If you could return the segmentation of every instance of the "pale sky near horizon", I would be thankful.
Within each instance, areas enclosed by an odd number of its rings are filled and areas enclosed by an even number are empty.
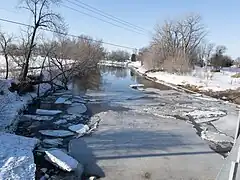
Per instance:
[[[227,54],[235,58],[240,56],[240,13],[239,9],[240,5],[240,1],[236,0],[173,0],[168,0],[164,1],[158,0],[117,0],[113,1],[107,0],[80,0],[83,2],[112,15],[148,30],[152,32],[156,23],[162,23],[166,19],[178,18],[191,13],[195,13],[201,15],[208,31],[209,31],[207,38],[209,41],[218,45],[225,45],[227,48]],[[58,7],[56,10],[60,12],[68,25],[69,33],[77,35],[84,34],[89,35],[97,39],[101,39],[104,41],[130,47],[139,48],[147,46],[151,38],[151,34],[142,35],[122,29],[63,7]],[[1,2],[0,13],[0,18],[4,18],[29,24],[30,22],[29,14],[22,9],[16,8],[18,4],[19,0],[9,0]],[[20,26],[6,23],[0,21],[0,26],[1,30],[18,35],[20,34]],[[100,16],[76,6],[75,7],[65,0],[62,0],[64,4],[84,12],[100,17]],[[104,46],[110,49],[116,49],[116,48],[109,46]],[[115,22],[105,19],[108,21]]]

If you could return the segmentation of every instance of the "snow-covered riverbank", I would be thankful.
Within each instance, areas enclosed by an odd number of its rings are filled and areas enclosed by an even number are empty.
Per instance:
[[[0,90],[2,93],[2,95],[0,95],[0,132],[5,132],[3,131],[11,132],[14,128],[14,124],[16,124],[18,115],[26,108],[27,104],[31,102],[33,98],[37,97],[37,93],[33,92],[34,93],[28,93],[22,96],[19,96],[16,92],[12,93],[8,89],[13,81],[14,80],[0,80]],[[44,84],[40,85],[40,94],[42,94],[47,91],[50,87],[51,86],[47,84]]]
[[[7,89],[11,86],[10,85],[13,80],[0,80],[0,89],[1,93],[0,98],[0,142],[1,146],[0,155],[0,179],[13,179],[18,180],[27,179],[31,180],[35,179],[35,172],[36,166],[34,162],[33,154],[32,152],[39,140],[32,138],[28,138],[12,134],[15,128],[18,121],[19,115],[26,108],[28,103],[30,103],[37,94],[35,93],[29,93],[23,96],[19,96],[16,92],[14,94]],[[44,93],[51,87],[46,84],[40,85],[40,93]]]
[[[138,73],[143,74],[148,77],[151,78],[155,79],[157,81],[166,83],[172,85],[176,85],[185,86],[189,85],[191,86],[195,86],[201,91],[225,91],[230,89],[233,90],[240,88],[240,78],[236,78],[232,77],[237,72],[228,72],[224,71],[220,72],[211,72],[207,71],[207,72],[202,68],[196,68],[192,73],[184,75],[172,74],[165,72],[147,72],[147,71],[143,66],[142,67],[140,62],[132,62],[128,64],[128,66],[135,69]]]

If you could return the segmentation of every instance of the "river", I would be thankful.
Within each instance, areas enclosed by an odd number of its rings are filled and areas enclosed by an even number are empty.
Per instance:
[[[54,116],[52,120],[26,120],[26,116],[22,116],[16,132],[17,134],[32,137],[36,137],[41,140],[41,144],[35,151],[35,159],[37,166],[37,173],[36,177],[41,177],[41,168],[47,168],[48,175],[53,176],[67,177],[68,180],[73,174],[66,174],[58,170],[44,160],[44,151],[52,147],[52,145],[43,143],[44,139],[57,137],[49,137],[39,132],[43,130],[53,131],[54,130],[69,130],[69,127],[80,123],[87,124],[91,127],[93,122],[97,119],[97,128],[89,135],[79,138],[75,136],[62,137],[62,143],[53,146],[60,148],[66,151],[83,165],[85,178],[91,175],[103,177],[107,180],[138,179],[214,179],[220,169],[222,162],[222,157],[217,152],[223,155],[232,148],[231,137],[234,133],[234,129],[228,128],[222,123],[221,118],[237,117],[236,108],[230,105],[227,105],[215,99],[203,97],[198,95],[179,92],[163,85],[147,80],[131,71],[132,69],[100,66],[100,71],[92,75],[87,79],[81,79],[75,78],[69,86],[70,90],[57,93],[42,99],[40,104],[32,103],[24,114],[29,114],[35,118],[37,108],[56,110],[61,110],[62,113]],[[53,103],[60,97],[69,97],[70,103],[61,105]],[[84,100],[88,110],[81,114],[81,105],[75,101],[80,97]],[[144,88],[134,89],[129,86],[134,84],[144,84]],[[68,114],[69,107],[73,107],[74,111],[80,118]],[[203,134],[203,130],[205,141],[198,136]],[[222,133],[216,128],[219,124],[221,129]],[[213,140],[216,136],[218,141]],[[80,107],[79,111],[76,107]]]

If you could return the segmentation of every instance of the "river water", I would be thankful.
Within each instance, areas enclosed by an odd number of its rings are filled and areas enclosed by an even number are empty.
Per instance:
[[[144,77],[140,76],[130,69],[128,68],[117,67],[99,66],[100,73],[93,75],[95,77],[87,81],[83,81],[78,79],[74,79],[72,87],[71,87],[73,95],[83,95],[94,102],[88,104],[89,108],[93,114],[91,115],[98,113],[102,111],[112,110],[116,111],[126,109],[122,107],[122,104],[126,104],[131,105],[131,103],[135,103],[136,101],[144,103],[148,103],[155,100],[153,98],[149,97],[149,93],[143,92],[143,91],[131,88],[130,85],[139,84],[144,84],[144,89],[148,88],[152,88],[162,90],[169,90],[170,88],[166,86],[162,85],[146,79]]]
[[[23,116],[21,116],[16,130],[16,134],[28,137],[37,138],[41,141],[40,146],[37,147],[34,153],[37,166],[36,178],[38,179],[43,175],[41,172],[41,168],[47,168],[50,175],[59,175],[64,178],[65,174],[44,160],[44,154],[40,153],[50,148],[55,148],[57,147],[66,151],[68,150],[68,144],[70,140],[75,138],[75,136],[65,137],[62,138],[63,144],[54,146],[42,142],[46,139],[56,139],[57,137],[48,137],[39,132],[43,130],[47,131],[60,130],[64,130],[68,131],[69,126],[81,123],[88,124],[89,118],[95,114],[109,110],[120,111],[129,109],[121,104],[130,104],[140,100],[143,105],[145,101],[150,102],[154,100],[148,97],[145,92],[129,87],[133,84],[143,84],[145,88],[155,88],[163,90],[168,90],[168,87],[152,82],[136,74],[128,68],[109,67],[101,66],[98,71],[87,79],[74,78],[72,82],[69,86],[69,90],[56,93],[47,97],[44,97],[30,104],[24,112]],[[88,109],[87,112],[83,113],[81,118],[72,117],[73,119],[61,124],[55,124],[59,120],[63,120],[65,115],[70,116],[67,111],[70,105],[66,104],[59,104],[53,103],[60,97],[69,97],[74,105],[74,97],[81,95],[88,103],[86,105]],[[62,110],[61,114],[54,115],[52,120],[41,120],[41,114],[40,116],[36,114],[36,109],[55,110]],[[37,116],[39,120],[33,118]]]
[[[83,84],[76,79],[73,82],[73,86],[72,91],[74,95],[79,95],[83,94],[82,90],[80,89],[85,89],[84,94],[98,97],[102,97],[101,101],[102,100],[104,100],[110,102],[118,102],[126,100],[130,100],[141,97],[145,94],[144,93],[138,90],[134,90],[134,89],[130,87],[130,85],[137,84],[143,84],[145,89],[146,88],[154,88],[162,90],[169,90],[170,88],[166,86],[151,81],[144,78],[144,77],[140,76],[128,68],[114,67],[101,66],[100,69],[100,75],[101,76],[93,78],[96,79],[90,82],[91,84],[92,82],[91,88],[86,89],[86,88],[82,88]],[[89,82],[86,83],[89,84]]]
[[[215,133],[219,133],[212,123],[212,119],[196,122],[193,118],[198,115],[192,116],[192,122],[184,114],[197,110],[198,112],[203,114],[209,110],[216,112],[224,110],[223,112],[229,112],[235,115],[234,109],[218,101],[172,90],[168,87],[148,80],[134,73],[131,69],[101,66],[97,72],[86,79],[75,78],[69,86],[69,90],[55,93],[45,98],[42,98],[40,103],[32,102],[24,113],[25,115],[36,116],[36,108],[51,110],[61,110],[63,113],[54,116],[52,120],[43,120],[37,115],[40,120],[29,119],[25,116],[20,117],[20,122],[17,129],[16,134],[31,137],[35,137],[41,140],[40,145],[36,148],[34,152],[37,169],[36,176],[38,180],[42,175],[41,168],[47,168],[47,175],[65,177],[65,173],[46,161],[44,157],[44,152],[50,148],[56,147],[68,152],[76,159],[80,162],[85,155],[79,151],[79,144],[83,138],[87,138],[89,146],[95,154],[101,157],[110,153],[104,150],[109,150],[112,154],[122,153],[121,144],[133,153],[139,153],[139,147],[146,153],[150,152],[159,154],[163,153],[182,152],[196,153],[194,151],[207,152],[211,149],[198,137],[192,127],[193,124],[200,136],[202,129],[207,128]],[[56,139],[57,137],[50,137],[40,132],[43,130],[53,131],[54,130],[64,130],[69,131],[69,127],[80,123],[90,125],[91,119],[95,114],[103,116],[100,124],[97,130],[88,139],[88,136],[82,138],[76,139],[76,136],[62,137],[62,144],[54,146],[44,143],[45,139]],[[215,155],[204,155],[204,157],[200,156],[196,156],[189,158],[193,164],[186,166],[184,172],[191,166],[193,169],[192,173],[183,173],[183,179],[191,179],[190,176],[195,177],[194,171],[200,168],[193,166],[205,157],[206,167],[215,167],[215,160],[220,158]],[[83,98],[88,109],[85,113],[80,113],[80,117],[74,117],[68,114],[68,107],[79,106],[75,101],[79,95]],[[176,170],[180,166],[176,163],[185,161],[185,155],[183,159],[169,160],[163,158],[164,163],[158,159],[149,159],[149,165],[154,160],[156,164],[151,168],[156,170],[156,179],[162,175],[159,171],[158,165],[168,163],[171,165],[176,164]],[[54,104],[59,97],[70,97],[71,104]],[[214,150],[228,152],[231,147],[230,142],[224,147],[218,148],[217,144],[210,145],[216,147]],[[102,167],[108,166],[109,168],[103,170],[107,172],[114,166],[113,161],[102,161]],[[139,162],[134,163],[128,167],[126,166],[126,174],[132,172],[127,170],[133,167],[133,172],[141,172],[135,165]],[[133,84],[144,84],[144,89],[134,89],[129,86]],[[197,176],[203,175],[206,169],[204,164],[201,170]],[[119,168],[115,169],[120,171],[124,164],[119,163]],[[106,146],[100,152],[98,145]],[[55,123],[60,120],[65,120],[66,122],[59,124]],[[215,174],[211,170],[209,178]],[[217,114],[215,118],[219,119],[222,116]],[[214,161],[207,161],[209,157],[214,159]],[[79,109],[77,108],[74,113],[78,114]],[[133,149],[132,144],[135,144],[136,149]],[[70,145],[73,147],[71,152],[69,149]],[[98,142],[93,145],[92,140]],[[127,128],[131,133],[126,132]],[[166,175],[165,171],[161,172]],[[123,154],[130,153],[128,151]],[[210,154],[214,153],[210,150]],[[116,135],[117,132],[121,134]]]

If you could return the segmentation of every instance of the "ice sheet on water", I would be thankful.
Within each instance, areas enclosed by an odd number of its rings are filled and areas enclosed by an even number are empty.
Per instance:
[[[224,112],[220,110],[210,110],[212,111],[208,110],[195,110],[184,114],[185,116],[189,116],[193,118],[193,119],[208,118],[217,117],[221,117],[226,115],[226,112]]]
[[[52,149],[54,150],[49,150],[45,151],[46,155],[46,160],[50,161],[52,163],[61,169],[69,172],[74,170],[77,169],[78,165],[79,164],[77,160],[76,160],[59,149]]]
[[[36,114],[43,115],[47,115],[51,116],[52,115],[56,115],[62,113],[62,111],[58,110],[51,110],[41,109],[37,109],[36,112]]]
[[[54,137],[65,137],[72,136],[75,134],[71,132],[66,130],[40,130],[39,132],[43,135]]]

